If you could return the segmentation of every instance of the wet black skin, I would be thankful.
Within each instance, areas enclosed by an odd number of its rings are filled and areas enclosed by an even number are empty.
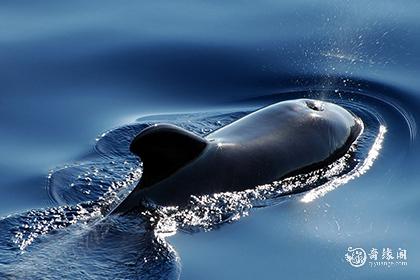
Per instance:
[[[335,104],[307,99],[298,99],[274,104],[256,111],[202,138],[173,125],[160,124],[146,128],[131,143],[130,150],[141,158],[144,169],[142,178],[136,187],[120,205],[112,213],[124,214],[141,206],[145,199],[162,206],[181,206],[187,204],[192,194],[196,196],[229,191],[240,191],[271,182],[298,173],[303,173],[327,165],[345,154],[363,129],[363,123],[354,114]]]

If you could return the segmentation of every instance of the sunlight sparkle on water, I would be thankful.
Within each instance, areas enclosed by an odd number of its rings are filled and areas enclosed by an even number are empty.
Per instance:
[[[330,181],[324,185],[318,188],[312,190],[306,193],[301,200],[303,203],[308,203],[318,198],[323,196],[327,193],[341,185],[345,184],[351,180],[356,178],[367,172],[370,168],[375,160],[378,156],[383,144],[384,136],[387,131],[386,126],[380,125],[379,132],[366,158],[361,164],[361,166],[348,174]]]

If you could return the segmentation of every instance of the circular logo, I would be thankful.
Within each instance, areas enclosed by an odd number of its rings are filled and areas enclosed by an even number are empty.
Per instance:
[[[367,255],[364,249],[362,248],[356,248],[348,247],[347,252],[345,255],[345,258],[346,260],[351,266],[356,267],[360,267],[364,265],[366,261],[367,257]]]

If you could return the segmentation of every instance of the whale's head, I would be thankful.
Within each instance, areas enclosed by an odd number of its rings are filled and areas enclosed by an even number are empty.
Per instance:
[[[339,105],[326,101],[310,99],[299,99],[282,102],[266,107],[265,117],[270,116],[270,127],[271,131],[278,131],[278,139],[287,142],[293,141],[295,146],[300,146],[299,150],[307,150],[301,147],[308,145],[314,148],[310,150],[309,154],[313,153],[314,161],[321,151],[325,154],[342,154],[341,151],[346,151],[352,143],[356,140],[363,130],[364,126],[362,120],[355,114],[351,111]],[[280,137],[285,134],[289,137]],[[289,136],[293,135],[293,139]]]
[[[361,121],[359,117],[358,117],[352,112],[336,104],[329,102],[320,100],[308,99],[299,99],[294,102],[295,109],[300,111],[303,115],[306,115],[314,119],[327,120],[343,121],[349,123],[347,124],[360,123]]]
[[[294,102],[291,105],[296,113],[300,115],[299,117],[313,127],[313,129],[325,129],[326,132],[330,132],[323,135],[327,136],[344,139],[353,135],[353,138],[357,137],[363,129],[363,123],[360,118],[350,111],[336,104],[327,101],[308,99],[299,99]]]
[[[217,142],[228,142],[230,141],[243,143],[245,138],[249,141],[258,140],[257,144],[261,143],[260,139],[266,139],[266,143],[279,142],[283,147],[285,142],[304,143],[315,147],[333,151],[342,146],[349,141],[353,142],[363,129],[363,123],[360,118],[350,111],[341,106],[327,101],[310,99],[296,99],[273,104],[254,112],[216,132],[209,135]]]

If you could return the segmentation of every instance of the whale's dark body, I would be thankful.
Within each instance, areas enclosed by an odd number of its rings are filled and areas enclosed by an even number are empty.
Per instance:
[[[123,214],[141,206],[143,200],[150,200],[158,205],[167,206],[185,205],[189,200],[191,195],[201,195],[229,191],[238,191],[247,189],[295,174],[304,172],[324,166],[344,155],[363,129],[363,124],[354,114],[335,104],[307,99],[280,102],[256,111],[202,138],[173,125],[161,124],[146,128],[131,143],[130,150],[141,158],[144,168],[142,177],[138,185],[113,212]]]

